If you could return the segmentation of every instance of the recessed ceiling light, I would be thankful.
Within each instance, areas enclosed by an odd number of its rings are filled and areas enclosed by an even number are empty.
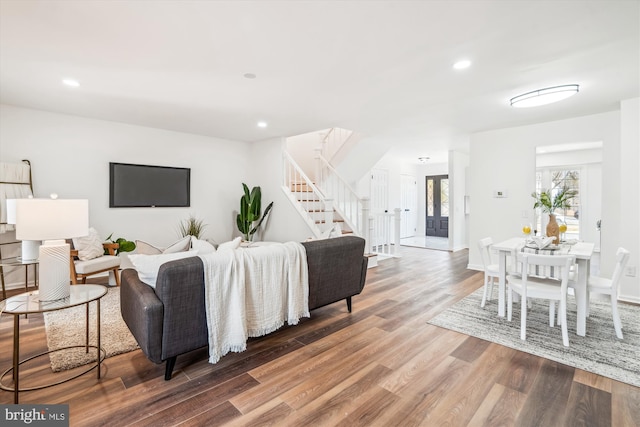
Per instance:
[[[267,126],[267,122],[263,121],[259,121],[257,124],[258,127],[262,128],[266,128]]]
[[[256,74],[252,73],[245,73],[243,76],[248,79],[255,79],[257,77]]]
[[[64,84],[71,87],[79,87],[80,85],[78,81],[71,79],[63,79],[63,84]]]
[[[459,70],[468,68],[471,64],[472,63],[468,60],[461,60],[457,62],[453,65],[454,70],[455,69],[457,69]]]
[[[510,103],[512,107],[531,107],[549,104],[560,101],[578,93],[579,89],[579,85],[575,84],[569,84],[541,89],[530,92],[511,98]]]

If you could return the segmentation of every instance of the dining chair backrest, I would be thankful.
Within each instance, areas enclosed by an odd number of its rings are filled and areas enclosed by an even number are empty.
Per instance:
[[[624,248],[620,247],[616,253],[616,264],[612,278],[611,284],[612,288],[612,293],[613,291],[617,297],[619,287],[624,270],[629,259],[630,252]]]
[[[486,270],[489,265],[492,264],[491,260],[491,256],[490,249],[493,242],[491,237],[487,237],[482,239],[478,242],[478,246],[481,254],[483,265]]]
[[[522,281],[525,288],[529,277],[534,276],[531,272],[536,270],[535,266],[544,267],[556,268],[560,270],[558,274],[554,276],[560,280],[560,286],[563,292],[565,293],[568,285],[571,265],[575,264],[575,256],[571,255],[544,255],[520,252],[518,258],[522,263]]]

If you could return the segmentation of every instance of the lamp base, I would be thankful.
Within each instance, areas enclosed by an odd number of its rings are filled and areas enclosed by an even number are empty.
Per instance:
[[[39,248],[42,242],[38,241],[24,240],[21,244],[21,250],[22,248],[21,257],[21,261],[29,261],[29,262],[38,260],[39,254]]]
[[[70,293],[70,245],[63,240],[46,241],[39,247],[39,280],[39,297],[40,301],[53,301],[69,297]]]

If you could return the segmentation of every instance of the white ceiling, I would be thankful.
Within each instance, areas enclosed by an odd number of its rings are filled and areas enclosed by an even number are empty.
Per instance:
[[[393,144],[395,153],[417,160],[418,155],[436,159],[446,149],[464,147],[469,133],[567,118],[618,109],[619,101],[640,96],[640,0],[578,1],[473,1],[122,1],[0,0],[0,103],[243,141],[258,141],[278,136],[291,136],[333,127],[345,128]],[[556,104],[530,109],[510,108],[509,98],[536,89],[568,83],[580,83],[580,94]],[[467,70],[453,70],[452,64],[463,57],[473,62]],[[63,77],[80,81],[78,89],[61,85]],[[260,119],[269,122],[264,130],[255,125]],[[255,73],[256,79],[244,78],[245,73]]]

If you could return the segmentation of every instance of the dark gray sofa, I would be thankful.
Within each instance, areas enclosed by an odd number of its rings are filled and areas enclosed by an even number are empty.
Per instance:
[[[155,289],[141,282],[136,271],[132,269],[124,269],[121,276],[121,314],[145,355],[154,363],[166,362],[165,381],[170,379],[178,355],[209,345],[204,298],[204,273],[202,261],[198,256],[165,263],[160,267]],[[348,308],[351,313],[351,297],[360,293],[364,286],[368,260],[363,256],[365,240],[354,235],[330,239],[304,242],[307,258],[309,278],[309,310],[315,309],[345,299]]]

